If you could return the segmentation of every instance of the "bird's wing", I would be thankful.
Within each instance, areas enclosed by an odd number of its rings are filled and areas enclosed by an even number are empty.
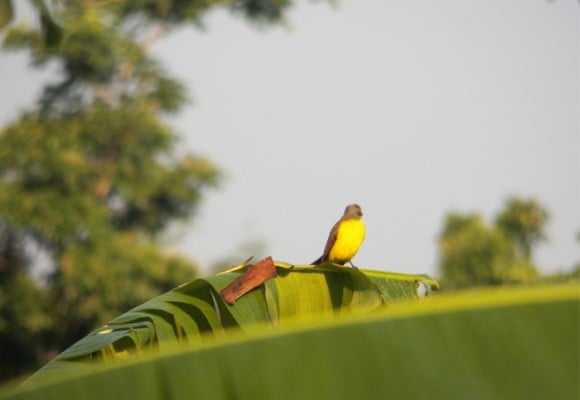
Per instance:
[[[342,222],[342,218],[333,226],[330,232],[325,248],[322,258],[322,261],[327,261],[330,253],[337,239],[338,233],[338,228],[341,222]]]

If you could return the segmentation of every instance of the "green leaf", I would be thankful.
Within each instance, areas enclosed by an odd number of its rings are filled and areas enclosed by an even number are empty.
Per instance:
[[[238,331],[247,331],[258,325],[267,330],[275,327],[293,325],[297,320],[310,321],[339,314],[361,314],[382,308],[387,302],[391,304],[395,300],[418,299],[415,282],[420,279],[436,284],[432,279],[424,276],[407,275],[373,271],[365,272],[356,269],[327,265],[318,267],[306,266],[296,266],[290,269],[283,263],[278,263],[278,276],[240,298],[232,305],[227,304],[218,294],[248,268],[193,281],[155,298],[117,317],[68,348],[54,359],[62,375],[67,364],[71,372],[75,372],[75,362],[91,360],[127,359],[150,349],[163,350],[178,343],[199,343],[210,338],[219,337]],[[37,374],[46,374],[52,367],[50,363]],[[61,360],[70,362],[62,365]]]
[[[283,400],[297,398],[342,399],[368,398],[441,399],[457,398],[486,399],[547,398],[578,399],[580,303],[580,285],[571,285],[483,290],[435,296],[420,302],[394,304],[377,312],[354,315],[340,314],[338,318],[303,321],[274,330],[255,325],[243,335],[231,335],[214,342],[209,341],[189,347],[180,346],[124,363],[81,365],[72,377],[61,374],[60,380],[26,385],[5,398],[10,399],[110,398],[171,399],[209,398],[214,399],[274,398]],[[58,361],[55,366],[62,368],[63,361]]]

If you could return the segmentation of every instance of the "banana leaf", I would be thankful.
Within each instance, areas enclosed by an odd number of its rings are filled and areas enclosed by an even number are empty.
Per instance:
[[[392,303],[371,312],[342,312],[336,317],[288,321],[276,329],[266,329],[268,323],[255,324],[218,339],[171,346],[155,353],[148,353],[125,362],[105,363],[80,363],[75,375],[23,387],[9,395],[6,399],[55,399],[68,398],[101,399],[105,398],[176,399],[208,398],[215,399],[288,399],[305,398],[328,399],[377,398],[434,399],[464,398],[483,399],[577,399],[580,394],[578,382],[579,368],[580,284],[483,290],[432,296],[417,302]],[[62,359],[56,363],[56,370],[67,363],[79,363]]]
[[[27,384],[50,381],[55,375],[61,377],[69,373],[75,373],[80,364],[103,360],[127,359],[152,350],[162,351],[179,343],[195,343],[201,340],[213,340],[236,331],[241,331],[260,323],[264,329],[280,328],[297,320],[313,319],[344,313],[363,313],[378,309],[396,301],[419,298],[417,290],[419,282],[428,287],[437,288],[437,282],[427,276],[399,274],[385,272],[367,271],[335,266],[329,264],[314,268],[310,266],[294,266],[279,262],[275,264],[279,275],[265,282],[262,286],[244,295],[232,305],[227,304],[220,296],[221,291],[252,266],[248,265],[231,272],[192,281],[138,306],[114,319],[64,351],[28,380]]]

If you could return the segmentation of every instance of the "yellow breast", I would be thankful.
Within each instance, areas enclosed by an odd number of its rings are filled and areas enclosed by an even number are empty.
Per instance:
[[[348,220],[342,221],[338,228],[337,237],[335,242],[329,253],[328,257],[329,261],[343,263],[351,260],[357,253],[365,237],[365,226],[362,220],[351,219],[353,220]]]

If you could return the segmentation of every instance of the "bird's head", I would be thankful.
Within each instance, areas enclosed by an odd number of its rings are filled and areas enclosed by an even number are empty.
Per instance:
[[[363,216],[362,210],[360,206],[357,204],[351,204],[346,207],[344,214],[345,217],[355,218],[359,218]]]

